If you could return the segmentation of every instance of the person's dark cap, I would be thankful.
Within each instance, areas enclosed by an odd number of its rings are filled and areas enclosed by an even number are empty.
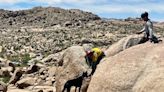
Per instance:
[[[141,14],[141,18],[148,17],[148,12],[145,12]]]

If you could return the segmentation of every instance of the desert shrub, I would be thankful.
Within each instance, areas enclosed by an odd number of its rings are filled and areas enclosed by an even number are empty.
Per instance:
[[[4,76],[6,77],[0,77],[0,81],[5,82],[3,83],[8,83],[10,79],[10,77],[8,76]]]
[[[18,55],[12,56],[7,56],[8,60],[12,61],[13,62],[18,64],[15,66],[22,66],[20,67],[27,66],[28,65],[28,61],[32,59],[31,58],[29,54],[27,53],[25,54]]]

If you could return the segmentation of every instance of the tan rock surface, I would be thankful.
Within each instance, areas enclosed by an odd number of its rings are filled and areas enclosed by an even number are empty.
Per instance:
[[[99,64],[97,69],[94,75],[93,76],[87,92],[163,92],[164,90],[164,64],[164,44],[162,43],[158,44],[154,44],[147,42],[149,43],[147,43],[132,47],[112,57],[106,58],[104,59],[102,63]]]

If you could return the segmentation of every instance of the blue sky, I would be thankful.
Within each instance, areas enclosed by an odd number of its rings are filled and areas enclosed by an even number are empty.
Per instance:
[[[66,9],[80,9],[86,11],[92,12],[104,18],[118,18],[118,19],[122,18],[133,17],[140,17],[140,14],[145,11],[148,11],[151,19],[155,21],[164,21],[164,1],[160,0],[0,0],[0,7],[1,9],[16,10],[28,9],[37,6],[42,6],[47,7],[45,6],[60,7]]]

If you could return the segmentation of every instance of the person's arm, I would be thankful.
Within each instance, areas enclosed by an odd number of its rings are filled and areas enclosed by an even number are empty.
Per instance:
[[[149,35],[149,39],[152,39],[153,37],[153,27],[152,23],[148,23],[147,26],[148,24]]]
[[[139,34],[140,34],[144,32],[145,30],[145,26],[143,29],[136,33]]]

